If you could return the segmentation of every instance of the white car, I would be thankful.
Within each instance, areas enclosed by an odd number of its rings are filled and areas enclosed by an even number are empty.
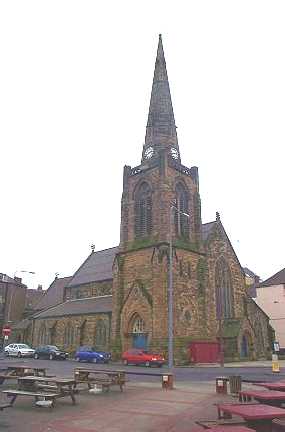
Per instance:
[[[23,357],[33,357],[35,350],[29,347],[28,345],[18,343],[20,344],[10,344],[5,347],[4,351],[6,356],[15,356],[20,358]]]

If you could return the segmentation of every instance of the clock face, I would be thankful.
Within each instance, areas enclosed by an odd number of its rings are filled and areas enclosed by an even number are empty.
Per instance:
[[[144,153],[144,155],[145,159],[149,159],[153,156],[154,152],[154,151],[153,147],[149,146],[151,147],[147,147]]]
[[[178,151],[177,149],[172,147],[170,151],[170,153],[172,157],[173,158],[177,160],[179,156]]]

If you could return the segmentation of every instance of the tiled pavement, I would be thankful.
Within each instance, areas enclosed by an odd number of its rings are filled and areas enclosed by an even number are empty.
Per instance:
[[[78,404],[74,407],[68,398],[59,400],[53,410],[45,408],[36,408],[33,404],[31,398],[23,398],[16,401],[15,406],[0,413],[0,430],[8,432],[112,432],[190,432],[196,425],[194,420],[205,419],[214,419],[218,416],[214,404],[219,400],[233,400],[230,396],[215,395],[215,387],[213,383],[197,383],[193,385],[188,383],[178,386],[173,390],[162,390],[160,386],[149,385],[128,385],[123,393],[112,388],[109,393],[90,394],[86,391],[77,396]]]

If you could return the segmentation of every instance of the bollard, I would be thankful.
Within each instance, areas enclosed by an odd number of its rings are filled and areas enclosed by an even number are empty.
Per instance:
[[[280,371],[280,365],[278,359],[278,355],[276,354],[272,354],[272,372],[275,373],[279,373]]]
[[[171,374],[167,374],[169,375],[162,375],[162,388],[168,390],[174,389],[173,388],[173,375]]]
[[[226,377],[217,377],[216,380],[216,393],[219,394],[227,394],[227,382],[228,378]]]

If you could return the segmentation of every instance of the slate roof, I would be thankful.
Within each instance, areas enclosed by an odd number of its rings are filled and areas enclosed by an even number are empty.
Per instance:
[[[74,274],[71,280],[67,285],[69,287],[76,286],[87,283],[113,279],[112,267],[115,256],[118,251],[118,247],[111,248],[99,251],[93,252],[90,255]]]
[[[285,268],[283,268],[283,269],[272,276],[266,280],[261,283],[257,285],[257,288],[262,287],[266,287],[270,286],[275,285],[285,284]]]
[[[258,277],[260,276],[257,275],[249,269],[247,267],[243,267],[243,269],[246,275],[248,275],[248,276],[253,278]]]
[[[36,304],[34,309],[37,310],[42,310],[56,305],[62,302],[63,302],[64,294],[64,288],[65,288],[72,277],[70,275],[69,277],[57,278],[53,281],[47,291],[45,291],[45,294],[40,301]]]
[[[213,222],[207,222],[209,223],[202,224],[202,237],[203,241],[206,241],[211,231],[215,225],[216,223],[216,221],[211,221]]]
[[[37,305],[46,294],[46,292],[42,290],[34,289],[27,289],[26,294],[26,302],[25,307],[26,309],[37,310]]]
[[[31,319],[27,318],[23,320],[22,320],[16,324],[14,325],[12,325],[12,329],[15,330],[26,330],[32,323]]]
[[[39,319],[44,318],[52,318],[65,316],[70,315],[83,315],[99,313],[106,313],[112,311],[112,295],[106,296],[85,298],[81,299],[69,300],[56,306],[50,308],[34,315],[33,318]]]

